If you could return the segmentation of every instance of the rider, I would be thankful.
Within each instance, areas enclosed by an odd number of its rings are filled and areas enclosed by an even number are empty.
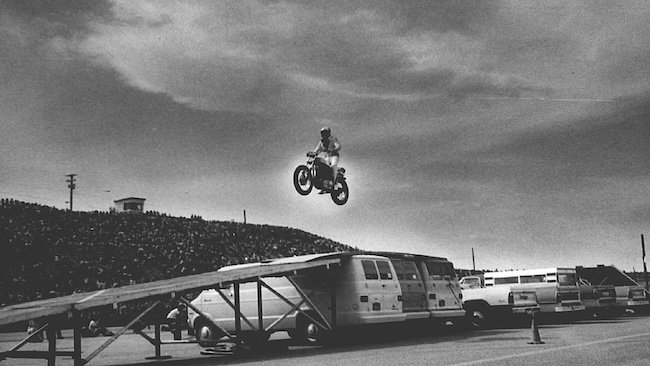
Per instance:
[[[320,130],[321,138],[314,152],[316,154],[323,152],[326,154],[326,159],[332,170],[334,178],[334,180],[331,184],[330,188],[334,185],[338,172],[339,153],[341,146],[337,138],[331,135],[331,129],[328,127],[324,127]]]

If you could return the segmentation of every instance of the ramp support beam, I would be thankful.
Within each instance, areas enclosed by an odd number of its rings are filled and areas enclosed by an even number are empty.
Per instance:
[[[48,366],[55,366],[57,356],[64,356],[71,357],[74,361],[74,366],[82,366],[85,364],[81,357],[81,349],[80,342],[74,341],[74,351],[57,351],[57,341],[56,332],[61,328],[62,319],[57,315],[41,319],[47,322],[8,351],[0,353],[0,361],[7,358],[28,359],[42,359],[47,360]],[[47,351],[21,351],[20,349],[31,340],[40,336],[45,332],[45,339],[48,343]],[[73,329],[77,335],[76,320],[74,312],[70,312],[69,316],[73,323]]]
[[[263,309],[262,300],[263,302],[262,293],[262,281],[259,276],[256,281],[257,289],[258,323],[258,332],[260,344],[264,342],[265,338],[265,334],[263,316]]]
[[[241,312],[240,289],[240,283],[236,281],[233,285],[234,290],[235,304],[235,329],[236,337],[235,342],[239,350],[242,344],[241,339],[241,319],[242,315]]]

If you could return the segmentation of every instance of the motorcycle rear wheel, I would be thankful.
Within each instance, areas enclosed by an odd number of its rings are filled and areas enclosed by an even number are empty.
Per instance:
[[[293,179],[294,186],[297,192],[302,195],[308,195],[312,191],[313,187],[313,178],[310,170],[306,165],[301,165],[296,168],[294,172]]]
[[[333,188],[331,192],[331,197],[335,204],[340,205],[344,205],[348,201],[349,195],[349,189],[347,184],[345,180],[340,180],[342,181],[337,181]]]

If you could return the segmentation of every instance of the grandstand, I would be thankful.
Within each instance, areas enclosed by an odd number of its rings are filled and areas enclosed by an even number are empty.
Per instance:
[[[0,274],[0,305],[3,306],[42,299],[179,277],[213,271],[227,265],[260,261],[271,258],[357,249],[300,230],[284,227],[204,220],[198,217],[185,218],[150,212],[143,215],[132,215],[107,212],[77,212],[3,198],[0,202],[0,238],[4,252],[0,258],[3,270]],[[147,305],[147,303],[122,305],[116,309],[101,309],[104,324],[122,324]]]

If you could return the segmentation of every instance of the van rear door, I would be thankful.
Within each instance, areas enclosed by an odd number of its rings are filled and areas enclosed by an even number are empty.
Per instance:
[[[426,290],[423,284],[422,279],[417,269],[415,262],[411,261],[406,261],[393,259],[392,262],[395,268],[396,274],[401,286],[403,302],[403,312],[426,312]]]
[[[394,274],[393,268],[390,262],[387,258],[362,258],[361,263],[363,268],[365,279],[360,285],[361,303],[360,310],[367,312],[361,315],[360,321],[363,323],[371,323],[404,320],[402,309],[400,284]]]
[[[430,284],[428,296],[428,304],[430,310],[441,310],[462,309],[461,296],[461,292],[455,272],[451,263],[446,261],[433,261],[427,260],[425,263],[425,268],[428,278],[426,282]]]

